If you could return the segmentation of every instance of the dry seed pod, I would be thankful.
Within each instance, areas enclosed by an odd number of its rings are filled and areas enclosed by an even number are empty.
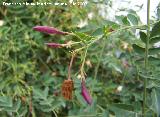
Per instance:
[[[73,81],[74,80],[67,79],[69,80],[64,80],[63,84],[62,85],[62,95],[65,99],[70,100],[72,99],[72,94],[74,86]]]

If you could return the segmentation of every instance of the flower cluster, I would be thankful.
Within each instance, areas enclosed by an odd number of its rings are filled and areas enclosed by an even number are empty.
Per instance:
[[[71,62],[69,69],[69,75],[68,80],[64,80],[63,84],[62,85],[62,95],[65,99],[70,100],[72,99],[72,93],[74,86],[73,80],[70,79],[70,68],[72,64],[73,60],[73,59],[72,57],[70,64]],[[72,34],[68,32],[64,32],[57,29],[53,27],[43,26],[36,26],[32,28],[36,31],[38,31],[44,33],[51,34],[66,35]],[[85,82],[86,81],[82,80],[81,85],[81,94],[84,99],[87,103],[91,105],[92,103],[92,99],[89,92],[86,87]],[[69,44],[62,44],[51,42],[53,43],[45,43],[48,47],[57,48],[66,47],[72,44],[68,43]]]

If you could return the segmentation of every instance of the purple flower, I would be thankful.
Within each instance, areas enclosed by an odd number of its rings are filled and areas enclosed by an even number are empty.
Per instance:
[[[63,47],[63,44],[55,43],[44,43],[48,46],[54,48],[58,48]]]
[[[34,29],[34,30],[45,33],[50,34],[54,34],[65,35],[70,34],[68,32],[64,32],[57,29],[53,27],[45,26],[36,26],[32,28]]]
[[[84,99],[87,103],[91,105],[92,103],[92,99],[87,89],[84,81],[82,81],[81,84],[81,93]]]

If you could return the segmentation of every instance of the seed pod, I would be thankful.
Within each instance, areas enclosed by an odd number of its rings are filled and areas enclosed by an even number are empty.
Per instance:
[[[62,85],[62,96],[67,100],[71,100],[72,98],[72,94],[74,86],[73,80],[67,79],[69,80],[64,80],[64,81]]]

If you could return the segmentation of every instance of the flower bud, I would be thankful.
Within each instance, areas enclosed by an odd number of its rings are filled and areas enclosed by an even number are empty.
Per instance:
[[[87,103],[91,105],[92,103],[92,99],[87,89],[84,81],[82,81],[81,86],[81,93],[84,99]]]
[[[54,34],[65,35],[70,34],[68,32],[64,32],[57,29],[53,27],[45,26],[36,26],[32,28],[34,29],[34,30],[45,33],[50,34]]]

